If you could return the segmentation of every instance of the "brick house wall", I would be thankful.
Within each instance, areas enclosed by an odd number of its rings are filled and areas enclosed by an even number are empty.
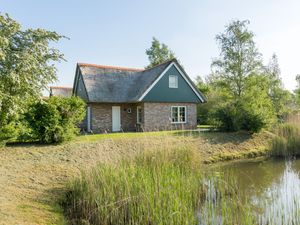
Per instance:
[[[143,124],[143,130],[146,131],[164,130],[187,129],[196,129],[197,125],[197,104],[193,103],[144,103],[143,106],[143,113],[144,117]],[[186,123],[180,124],[172,124],[171,121],[171,106],[186,106],[187,114]]]
[[[109,103],[91,103],[87,105],[90,106],[91,112],[91,128],[94,133],[98,133],[111,132],[112,130],[112,106],[120,106],[121,114],[121,127],[122,131],[126,132],[127,131],[136,131],[136,117],[137,113],[136,108],[137,108],[137,104],[121,104],[115,103],[117,104]],[[129,107],[131,109],[131,113],[128,112]]]
[[[91,130],[96,133],[112,132],[112,106],[120,106],[121,114],[121,127],[122,131],[126,132],[131,131],[149,131],[164,130],[187,129],[195,129],[197,126],[197,105],[194,103],[150,103],[130,104],[96,103],[89,103],[88,106],[90,107],[91,115]],[[182,124],[171,124],[171,106],[186,106],[187,110],[187,114],[186,123]],[[137,119],[137,106],[141,106],[142,110],[142,124],[139,125],[136,123]],[[82,125],[86,130],[86,118]],[[131,113],[127,113],[129,108],[131,109]]]

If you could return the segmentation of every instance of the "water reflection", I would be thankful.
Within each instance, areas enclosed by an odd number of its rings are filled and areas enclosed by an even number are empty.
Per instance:
[[[206,199],[206,203],[202,210],[200,218],[208,217],[207,212],[213,215],[216,220],[201,222],[201,219],[199,224],[226,224],[224,218],[229,213],[223,213],[224,210],[234,214],[230,220],[242,224],[273,224],[277,225],[286,224],[300,224],[300,180],[299,176],[300,168],[300,160],[285,161],[283,160],[265,160],[263,161],[255,161],[239,162],[221,165],[213,168],[214,173],[219,173],[223,174],[225,181],[234,180],[235,184],[230,184],[237,189],[237,195],[236,199],[232,196],[221,199],[221,202],[216,203],[216,199],[209,199],[212,194]],[[251,207],[241,210],[239,206],[234,203],[237,199],[242,201],[243,204]],[[213,193],[216,188],[210,182],[209,187]],[[236,214],[244,214],[240,216],[236,216]]]

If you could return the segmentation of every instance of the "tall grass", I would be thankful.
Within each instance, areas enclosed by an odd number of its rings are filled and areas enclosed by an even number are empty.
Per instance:
[[[299,124],[293,124],[285,123],[287,124],[282,124],[277,127],[275,131],[275,135],[272,140],[271,143],[271,149],[270,153],[272,156],[279,157],[283,157],[300,156],[300,129],[298,125]]]
[[[238,224],[242,220],[246,224],[255,224],[252,212],[246,201],[241,202],[238,186],[233,179],[224,181],[221,176],[204,174],[201,169],[199,154],[189,148],[182,148],[160,151],[143,152],[135,158],[124,160],[117,165],[105,164],[100,164],[90,172],[84,173],[69,184],[65,202],[66,213],[71,224],[123,225],[128,224],[157,224],[166,225],[185,224],[189,225],[198,224]]]
[[[144,153],[132,161],[126,160],[115,166],[109,165],[99,165],[90,173],[83,173],[81,177],[74,180],[70,185],[68,194],[66,199],[67,207],[67,213],[73,224],[182,224],[197,224],[197,209],[199,209],[199,202],[202,191],[201,178],[201,174],[197,158],[192,151],[185,149],[179,149],[176,151],[162,151],[154,153]]]

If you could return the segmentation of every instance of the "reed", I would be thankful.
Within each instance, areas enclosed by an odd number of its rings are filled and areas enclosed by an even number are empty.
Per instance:
[[[299,127],[300,127],[298,124],[293,124],[288,123],[284,124],[278,125],[275,131],[275,136],[272,138],[271,143],[271,150],[270,152],[271,156],[278,157],[295,157],[300,155],[300,131]]]
[[[68,193],[66,197],[66,202],[67,214],[72,224],[177,224],[197,224],[197,209],[199,209],[199,203],[201,192],[201,186],[202,176],[195,156],[193,152],[187,149],[179,149],[176,151],[162,151],[154,153],[143,153],[133,160],[125,160],[115,166],[101,164],[89,173],[83,173],[81,177],[76,179],[70,184]]]

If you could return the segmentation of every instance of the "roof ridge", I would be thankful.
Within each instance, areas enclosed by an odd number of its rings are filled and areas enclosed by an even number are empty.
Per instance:
[[[116,69],[120,70],[135,71],[144,71],[144,69],[135,68],[121,67],[117,66],[101,65],[94,64],[84,63],[76,63],[80,66],[87,66],[99,68],[108,69]]]
[[[144,70],[149,70],[155,68],[164,64],[173,62],[177,61],[176,58],[174,58],[169,60],[168,60],[156,65],[146,69]]]
[[[70,89],[74,89],[72,87],[60,86],[48,86],[51,88],[55,88],[53,89],[57,88]]]

